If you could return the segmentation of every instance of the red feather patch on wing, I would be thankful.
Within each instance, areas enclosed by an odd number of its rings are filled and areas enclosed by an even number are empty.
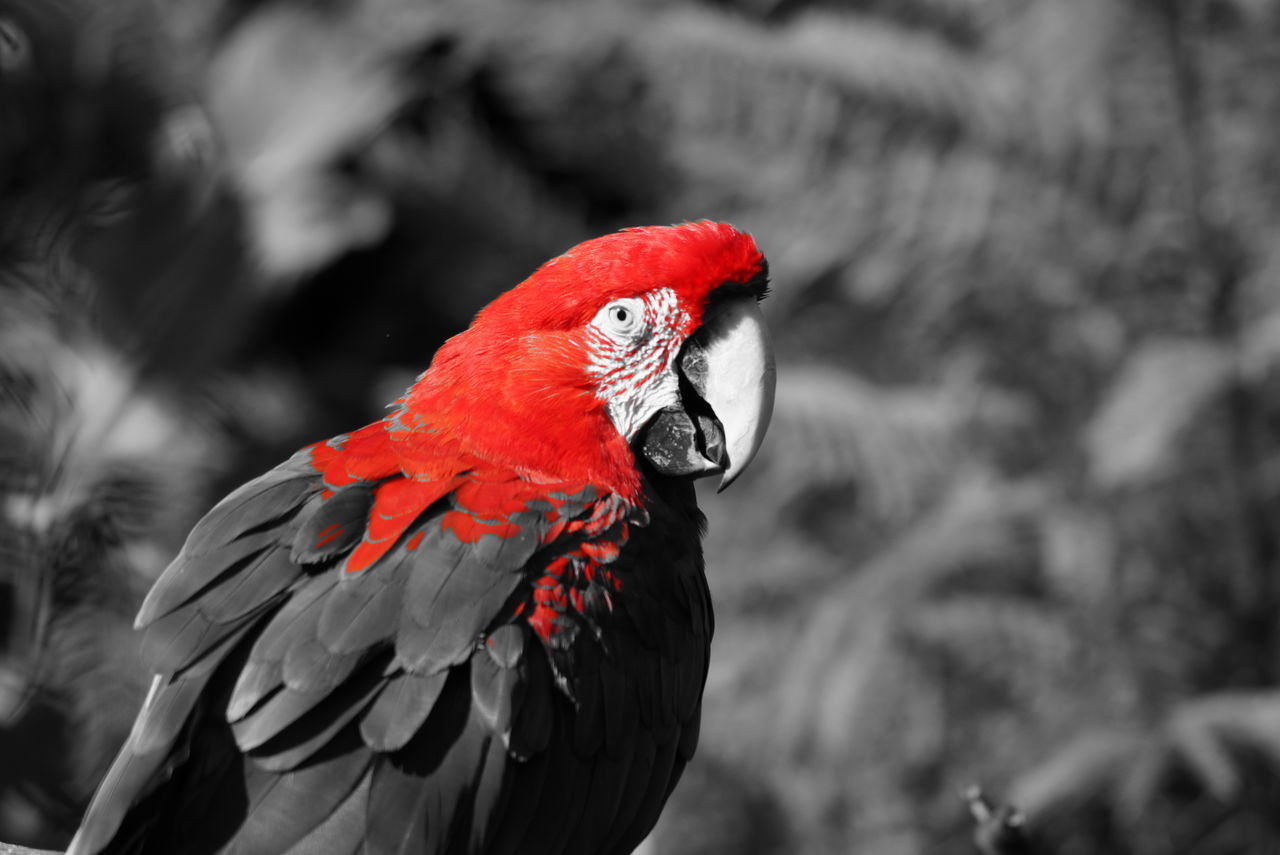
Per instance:
[[[359,482],[376,482],[401,473],[401,465],[387,432],[385,423],[380,421],[370,424],[351,434],[345,434],[304,448],[301,453],[309,455],[312,468],[323,476],[324,485],[333,491]]]
[[[418,517],[458,484],[459,478],[441,482],[421,482],[401,477],[386,481],[374,489],[374,500],[369,512],[364,537],[347,559],[344,566],[345,573],[357,573],[363,571],[387,553]]]

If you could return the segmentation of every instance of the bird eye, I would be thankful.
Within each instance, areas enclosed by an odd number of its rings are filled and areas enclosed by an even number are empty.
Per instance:
[[[639,301],[632,299],[625,299],[612,302],[605,306],[597,316],[596,324],[607,333],[616,338],[632,339],[642,334],[645,328],[643,308]]]

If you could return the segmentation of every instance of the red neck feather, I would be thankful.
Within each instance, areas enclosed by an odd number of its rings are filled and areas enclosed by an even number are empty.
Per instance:
[[[635,501],[641,488],[632,450],[614,427],[586,375],[583,351],[572,332],[542,332],[498,340],[479,335],[474,327],[442,346],[432,365],[405,398],[403,412],[391,418],[411,429],[406,433],[392,432],[407,473],[435,478],[456,474],[460,468],[508,468],[537,481],[593,484]]]

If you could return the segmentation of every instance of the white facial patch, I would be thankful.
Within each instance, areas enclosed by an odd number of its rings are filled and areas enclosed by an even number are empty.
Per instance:
[[[636,297],[612,301],[601,310],[588,326],[589,373],[597,382],[596,395],[606,406],[611,420],[621,435],[629,441],[660,410],[679,403],[678,379],[672,364],[683,341],[683,331],[690,320],[671,288],[661,288]]]

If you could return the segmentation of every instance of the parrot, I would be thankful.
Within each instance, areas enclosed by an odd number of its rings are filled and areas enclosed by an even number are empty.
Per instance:
[[[479,310],[469,327],[439,346],[429,366],[376,423],[308,446],[223,499],[201,519],[148,593],[135,620],[151,686],[127,739],[89,804],[68,854],[127,853],[378,855],[628,853],[649,833],[697,746],[714,619],[700,541],[707,527],[694,490],[695,479],[718,475],[721,490],[741,474],[759,450],[772,413],[777,368],[759,304],[768,291],[768,263],[750,235],[722,222],[700,221],[626,229],[579,243]]]

